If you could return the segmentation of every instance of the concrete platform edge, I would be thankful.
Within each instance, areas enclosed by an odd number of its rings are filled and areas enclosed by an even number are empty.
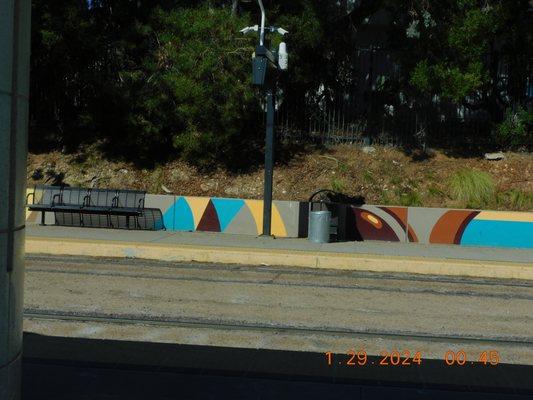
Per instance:
[[[354,270],[380,272],[405,273],[506,279],[533,280],[533,263],[523,263],[468,260],[437,259],[365,254],[352,254],[317,251],[205,246],[116,241],[45,238],[28,236],[26,240],[26,253],[121,258],[134,258],[156,260],[171,262],[199,262],[214,263],[303,267],[344,270]]]

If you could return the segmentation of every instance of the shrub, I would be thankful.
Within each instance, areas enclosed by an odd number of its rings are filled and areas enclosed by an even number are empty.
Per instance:
[[[414,190],[410,189],[404,189],[399,195],[399,197],[400,205],[405,206],[410,206],[415,207],[422,206],[422,200],[418,192]]]
[[[212,9],[202,6],[197,8],[176,9],[171,11],[155,10],[143,32],[144,43],[149,50],[135,68],[128,67],[119,72],[120,84],[116,91],[122,95],[120,103],[126,105],[124,120],[120,120],[121,134],[117,139],[132,145],[136,149],[144,149],[144,153],[159,160],[160,155],[173,148],[186,160],[202,166],[211,165],[218,161],[227,163],[231,158],[245,159],[241,142],[247,142],[254,133],[250,127],[251,121],[256,122],[261,112],[250,81],[250,56],[253,51],[254,38],[241,35],[238,31],[248,22],[246,18],[233,17],[228,9]]]
[[[498,206],[506,209],[519,210],[526,210],[528,211],[533,209],[533,194],[529,193],[516,189],[512,189],[498,193],[497,198]]]
[[[346,186],[344,182],[344,181],[338,178],[333,178],[330,183],[331,185],[331,189],[336,192],[341,193],[345,192]]]
[[[452,197],[462,203],[466,208],[481,208],[485,206],[494,198],[496,190],[496,186],[492,178],[488,173],[471,169],[463,169],[452,175],[450,182],[450,189]]]
[[[505,118],[503,122],[499,124],[496,130],[496,140],[500,146],[508,148],[521,148],[519,147],[531,148],[533,141],[533,113],[524,108],[519,108],[518,111],[514,112],[510,109],[507,110]]]

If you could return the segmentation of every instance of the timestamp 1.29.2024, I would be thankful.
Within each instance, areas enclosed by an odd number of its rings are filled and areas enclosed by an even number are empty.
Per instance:
[[[420,351],[413,352],[406,350],[381,351],[379,356],[368,356],[365,350],[350,350],[343,354],[336,354],[332,352],[325,352],[327,366],[342,365],[352,367],[372,365],[385,366],[399,366],[422,365],[422,355]]]
[[[368,365],[400,367],[419,366],[423,365],[423,357],[421,351],[400,350],[382,351],[377,355],[369,356],[365,350],[350,350],[343,354],[334,353],[330,351],[325,352],[325,359],[328,366],[332,366],[337,365],[351,367],[363,367]],[[441,359],[446,366],[462,366],[474,364],[478,364],[488,366],[497,366],[500,362],[500,356],[498,351],[494,350],[487,350],[474,354],[467,355],[466,350],[445,350]]]

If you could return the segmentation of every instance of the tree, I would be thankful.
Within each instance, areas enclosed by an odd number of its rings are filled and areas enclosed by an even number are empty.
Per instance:
[[[137,27],[146,51],[139,63],[125,64],[118,73],[119,78],[112,90],[115,94],[109,107],[116,114],[123,133],[114,139],[131,144],[131,148],[139,157],[152,156],[173,146],[183,158],[201,164],[209,164],[216,160],[233,159],[242,147],[238,146],[251,135],[249,120],[257,120],[259,110],[250,83],[250,60],[253,49],[251,38],[241,36],[238,31],[247,21],[231,16],[231,10],[197,7],[167,10],[156,9],[146,24]],[[119,105],[118,110],[113,104]]]
[[[90,130],[94,121],[90,112],[93,95],[99,88],[98,54],[99,38],[89,21],[88,12],[85,2],[81,0],[67,2],[55,0],[48,1],[34,0],[32,4],[32,46],[31,69],[31,119],[32,128],[30,132],[32,144],[43,143],[43,137],[52,137],[52,141],[61,146],[66,144],[77,143],[85,131]],[[76,135],[67,135],[66,132],[76,132]]]
[[[257,38],[241,36],[238,32],[242,27],[257,23],[259,11],[256,4],[235,0],[91,0],[33,0],[30,143],[35,145],[39,140],[56,147],[75,149],[82,142],[96,141],[118,156],[147,161],[179,156],[203,165],[243,161],[242,153],[245,146],[255,145],[262,132],[262,116],[260,100],[250,85],[251,57]],[[441,114],[446,106],[456,110],[458,106],[487,114],[495,124],[522,113],[527,101],[526,80],[531,78],[533,51],[532,14],[527,0],[290,0],[265,0],[270,21],[289,30],[288,42],[291,62],[280,83],[280,99],[301,117],[302,122],[326,105],[343,99],[358,82],[356,46],[359,30],[373,14],[384,9],[389,15],[387,48],[394,56],[400,73],[386,77],[378,87],[380,104],[398,104],[412,116],[414,110],[425,116]],[[517,143],[509,137],[515,126],[522,130],[519,136],[528,141],[531,123],[513,123],[501,129],[508,143]],[[375,118],[383,120],[383,107],[375,107]],[[273,47],[281,38],[273,36]]]
[[[531,72],[533,55],[533,20],[528,0],[447,0],[443,1],[411,0],[387,0],[385,4],[391,17],[390,32],[390,47],[395,50],[404,74],[402,88],[414,101],[419,100],[452,102],[473,110],[482,110],[490,115],[493,121],[501,121],[507,107],[512,107],[514,102],[523,103],[526,99],[525,95],[526,81]],[[508,73],[502,73],[502,69],[506,69]]]

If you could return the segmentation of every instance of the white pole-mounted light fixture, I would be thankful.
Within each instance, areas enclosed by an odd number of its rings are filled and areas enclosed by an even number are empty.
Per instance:
[[[284,36],[290,32],[281,27],[271,26],[267,28],[265,27],[266,21],[266,14],[264,6],[262,0],[257,0],[259,6],[261,11],[261,20],[260,25],[255,25],[244,28],[240,30],[241,33],[246,34],[253,32],[259,32],[259,46],[262,47],[264,46],[265,38],[265,32],[276,33]],[[281,42],[279,46],[278,53],[278,63],[277,67],[281,70],[288,70],[288,58],[287,47],[285,42]],[[248,3],[251,0],[243,0]]]
[[[259,6],[261,10],[261,17],[260,36],[260,45],[263,46],[264,44],[265,27],[266,19],[266,14],[262,0],[258,0]]]
[[[278,63],[280,70],[284,71],[288,69],[288,55],[287,51],[286,44],[285,42],[281,42],[279,45],[278,54]]]

